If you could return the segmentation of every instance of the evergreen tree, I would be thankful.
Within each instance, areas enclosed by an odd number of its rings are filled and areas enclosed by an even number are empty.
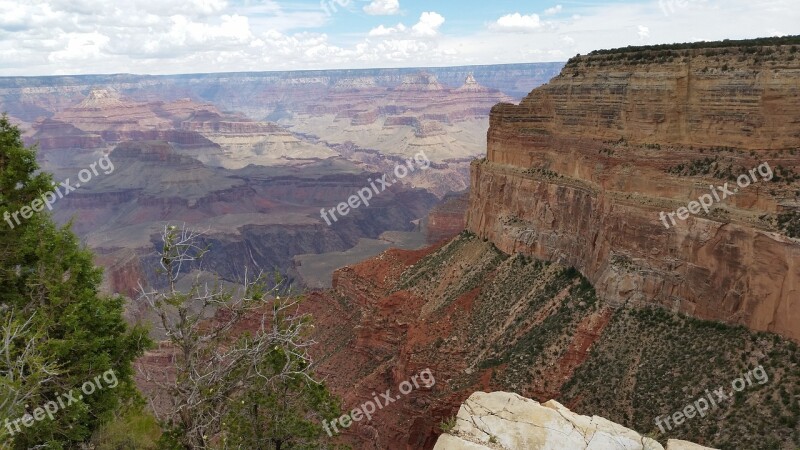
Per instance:
[[[324,384],[314,382],[301,375],[291,375],[270,380],[258,378],[234,401],[224,424],[224,434],[227,448],[245,448],[255,450],[309,450],[345,448],[332,442],[331,436],[327,436],[321,422],[338,418],[341,414],[339,400],[330,393]],[[301,372],[306,363],[283,353],[282,348],[272,351],[262,367],[262,373],[277,374],[284,370],[288,359],[290,365],[296,365],[295,371]]]
[[[75,448],[90,437],[97,428],[111,419],[120,406],[139,399],[133,381],[132,361],[150,344],[145,331],[139,327],[130,328],[123,319],[123,298],[99,295],[103,272],[93,265],[91,253],[82,247],[68,226],[57,227],[45,211],[31,213],[26,208],[37,205],[45,193],[54,189],[49,175],[39,172],[34,149],[26,148],[21,139],[20,131],[3,116],[0,120],[0,219],[0,314],[0,414],[0,439],[5,439],[11,448],[26,449],[45,444],[50,449]],[[37,420],[27,427],[20,421],[10,426],[6,426],[49,402],[64,404],[52,417]],[[90,395],[81,395],[80,387],[105,373],[115,375],[113,387],[107,383]],[[69,406],[62,398],[71,390],[75,399]]]

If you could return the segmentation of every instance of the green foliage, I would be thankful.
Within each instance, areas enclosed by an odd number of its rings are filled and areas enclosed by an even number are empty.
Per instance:
[[[687,164],[681,164],[668,168],[666,172],[680,176],[686,176],[707,175],[712,173],[718,166],[717,157],[708,157],[692,161]],[[732,173],[729,175],[733,176]]]
[[[400,280],[394,290],[417,289],[425,290],[428,282],[437,279],[454,264],[460,264],[457,256],[464,247],[478,242],[477,236],[465,230],[455,239],[434,253],[427,256],[405,271],[401,276]],[[487,274],[508,257],[498,250],[491,244],[483,243],[482,246],[487,248],[480,263],[474,265],[474,269],[462,274],[446,294],[442,304],[447,304],[463,294],[479,286]]]
[[[577,68],[581,62],[596,61],[601,64],[611,62],[623,62],[629,64],[672,63],[676,58],[689,57],[691,50],[705,50],[701,55],[707,58],[714,58],[730,54],[737,50],[746,54],[757,55],[756,64],[762,59],[776,60],[774,54],[776,46],[786,46],[800,43],[800,35],[742,40],[728,40],[708,42],[704,41],[685,43],[666,44],[643,46],[629,46],[622,48],[596,50],[583,57],[579,55],[570,59],[564,68]],[[787,48],[790,55],[797,51],[795,46]],[[729,70],[725,66],[722,71]]]
[[[778,226],[787,236],[795,238],[800,238],[800,210],[791,210],[778,214],[777,221]]]
[[[272,382],[260,378],[244,392],[234,404],[223,424],[224,442],[231,447],[263,450],[284,449],[311,450],[325,448],[330,439],[321,425],[321,421],[329,421],[341,415],[338,399],[332,396],[324,384],[315,382],[302,375],[290,375]],[[271,357],[271,362],[264,369],[272,374],[279,373],[286,361],[286,357],[275,352]]]
[[[796,344],[779,336],[752,332],[743,327],[691,318],[657,307],[618,309],[600,339],[594,345],[589,357],[562,389],[562,401],[572,404],[576,412],[601,416],[644,433],[659,434],[659,440],[682,439],[721,449],[753,449],[794,448],[800,441],[796,425],[800,419],[800,374],[798,367],[800,352]],[[762,364],[769,380],[765,383],[754,383],[702,417],[695,417],[662,434],[654,422],[657,415],[663,417],[679,411],[709,391],[722,387],[731,392],[731,381]]]
[[[757,52],[757,47],[770,46],[800,44],[800,35],[793,36],[775,37],[741,40],[703,41],[685,43],[652,45],[648,46],[629,46],[622,48],[603,50],[596,50],[589,53],[589,55],[603,55],[614,54],[635,53],[645,51],[679,50],[696,49],[722,49],[736,47],[748,47]],[[716,56],[720,54],[718,51],[706,56]]]
[[[325,448],[330,438],[319,422],[336,418],[341,414],[338,399],[331,394],[323,383],[318,383],[303,373],[307,362],[288,353],[276,346],[266,357],[259,371],[262,375],[235,399],[223,424],[223,441],[228,447],[264,450],[283,449],[311,450]],[[290,374],[280,377],[281,373],[289,370]]]
[[[133,381],[132,361],[149,345],[145,330],[137,327],[130,329],[123,320],[123,299],[116,297],[107,298],[98,293],[103,273],[93,265],[91,253],[82,248],[68,226],[59,229],[43,211],[23,220],[12,228],[4,220],[0,225],[0,325],[4,334],[17,329],[22,322],[29,323],[3,352],[7,351],[18,364],[11,367],[0,365],[0,386],[13,387],[13,391],[5,391],[0,396],[9,392],[15,397],[24,392],[28,412],[71,390],[78,391],[81,385],[108,370],[113,370],[118,380],[117,387],[101,389],[58,411],[54,419],[37,421],[30,428],[21,426],[22,431],[13,437],[12,448],[23,449],[44,445],[51,449],[75,448],[90,437],[93,432],[113,417],[113,412],[123,404],[137,401],[138,397]],[[16,212],[50,189],[51,177],[38,172],[34,149],[24,147],[18,130],[4,116],[0,121],[0,214]],[[23,404],[15,404],[7,409],[0,409],[0,421],[17,419],[23,412]]]
[[[326,448],[328,439],[319,420],[338,416],[338,404],[325,387],[312,378],[309,348],[313,343],[308,337],[312,328],[310,315],[297,312],[304,297],[296,295],[277,272],[273,278],[261,272],[245,277],[240,284],[227,288],[217,279],[210,288],[196,275],[187,289],[179,287],[179,280],[186,275],[180,268],[199,262],[208,249],[199,245],[200,234],[168,225],[162,234],[163,246],[160,254],[163,289],[143,293],[142,297],[158,316],[175,351],[173,360],[175,376],[166,389],[172,400],[169,409],[162,412],[164,432],[159,442],[160,449],[210,449],[214,448],[281,449],[307,449]]]
[[[439,425],[439,429],[444,433],[448,433],[454,429],[457,424],[457,418],[455,415],[447,418],[441,421]]]
[[[796,174],[792,168],[788,168],[781,165],[777,165],[774,170],[774,175],[771,181],[775,183],[779,183],[782,182],[788,184],[792,183],[797,180],[800,179],[800,175]]]
[[[131,408],[96,431],[91,440],[91,444],[95,450],[155,450],[161,434],[161,429],[155,417],[140,408]]]

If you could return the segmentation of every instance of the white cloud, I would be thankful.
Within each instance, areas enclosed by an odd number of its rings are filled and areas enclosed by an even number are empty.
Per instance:
[[[109,37],[96,32],[90,33],[66,33],[61,36],[62,42],[66,42],[65,48],[50,53],[48,57],[49,61],[56,63],[88,60],[100,57],[110,41]]]
[[[537,14],[523,15],[519,13],[515,13],[500,17],[493,25],[492,28],[501,31],[532,31],[540,28],[542,25],[540,18]]]
[[[388,36],[404,32],[408,29],[400,22],[397,26],[393,27],[385,27],[382,25],[372,29],[367,35],[373,37]]]
[[[645,40],[650,37],[650,29],[647,27],[639,24],[638,29],[638,35],[641,40]]]
[[[399,0],[374,0],[362,9],[369,15],[394,15],[399,13],[400,9]]]
[[[416,36],[427,37],[432,37],[437,35],[441,26],[445,23],[445,18],[441,15],[435,12],[423,12],[420,17],[419,22],[412,27],[412,31]]]
[[[441,14],[434,12],[421,13],[413,24],[360,25],[335,34],[326,27],[347,14],[361,11],[357,7],[341,9],[339,15],[328,16],[316,0],[308,4],[267,0],[131,0],[124,2],[97,0],[0,0],[0,76],[105,73],[174,73],[481,64],[554,61],[601,48],[623,47],[643,41],[652,44],[697,40],[700,29],[702,39],[743,39],[775,34],[796,29],[800,19],[797,0],[770,0],[766,3],[749,0],[691,0],[686,8],[680,9],[686,0],[634,0],[629,2],[575,3],[553,15],[513,13],[481,27],[482,21],[466,8],[446,18],[474,31],[450,33]],[[509,39],[508,32],[536,32],[536,39]],[[665,17],[662,5],[674,6],[675,12]],[[372,1],[359,0],[362,7]]]
[[[563,8],[560,4],[553,7],[546,9],[544,12],[545,15],[553,15],[557,14],[561,12]]]

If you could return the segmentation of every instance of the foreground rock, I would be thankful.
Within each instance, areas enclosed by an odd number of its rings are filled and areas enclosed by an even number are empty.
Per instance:
[[[575,414],[554,400],[541,404],[513,393],[499,392],[490,393],[476,392],[466,400],[459,410],[455,427],[447,434],[442,435],[433,450],[527,449],[531,450],[542,449],[580,450],[589,449],[664,450],[663,446],[653,439],[643,436],[632,430],[597,416],[590,417]],[[669,440],[666,450],[700,450],[709,448],[683,441]]]

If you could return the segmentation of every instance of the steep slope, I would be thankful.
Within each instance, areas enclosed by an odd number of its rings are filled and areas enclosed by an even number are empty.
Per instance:
[[[508,252],[521,252],[575,266],[593,282],[601,296],[619,304],[657,304],[701,318],[721,320],[800,339],[800,241],[795,238],[800,211],[798,190],[800,175],[800,58],[796,58],[800,39],[789,45],[775,45],[776,40],[702,45],[617,50],[573,58],[558,77],[534,91],[517,106],[503,103],[492,110],[487,159],[473,164],[468,229]]]
[[[312,294],[306,307],[315,315],[318,370],[344,401],[344,409],[354,408],[388,389],[393,389],[428,368],[437,381],[430,390],[415,390],[373,414],[373,419],[352,425],[345,438],[359,449],[409,449],[432,448],[440,427],[474,391],[510,391],[542,402],[555,399],[580,414],[597,415],[656,438],[663,444],[668,439],[683,439],[726,450],[789,448],[800,444],[800,434],[795,427],[800,419],[800,350],[795,343],[775,335],[751,332],[744,328],[693,319],[657,308],[619,308],[597,297],[591,285],[576,270],[517,254],[510,257],[471,233],[463,233],[449,243],[423,251],[390,250],[376,258],[336,272],[332,291]],[[703,395],[722,386],[732,399],[679,426],[659,424],[655,420],[683,410]],[[743,391],[734,393],[730,384],[746,374],[752,381]],[[767,379],[750,376],[760,366]]]

